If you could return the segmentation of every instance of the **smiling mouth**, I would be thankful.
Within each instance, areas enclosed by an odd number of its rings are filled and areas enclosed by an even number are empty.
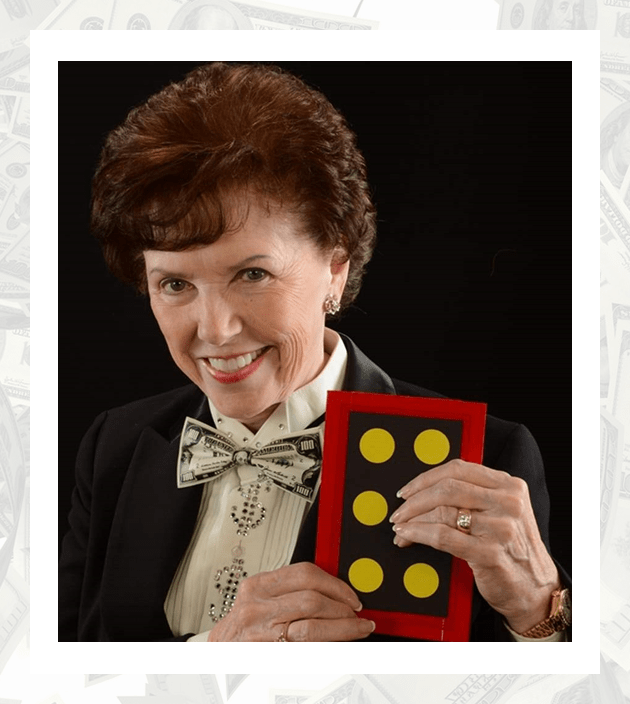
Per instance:
[[[228,358],[213,358],[209,357],[205,358],[209,365],[213,370],[225,373],[232,373],[243,369],[251,364],[270,348],[264,347],[253,352]]]

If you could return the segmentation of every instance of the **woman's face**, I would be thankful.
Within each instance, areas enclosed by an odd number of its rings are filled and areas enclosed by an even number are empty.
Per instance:
[[[340,299],[346,281],[348,265],[329,253],[322,253],[311,240],[300,234],[296,217],[277,208],[267,209],[252,201],[245,221],[239,229],[226,234],[213,244],[180,252],[171,252],[152,250],[144,252],[151,306],[175,363],[209,397],[220,412],[256,430],[281,402],[293,392],[315,378],[324,365],[323,337],[325,318],[323,303],[329,293]]]

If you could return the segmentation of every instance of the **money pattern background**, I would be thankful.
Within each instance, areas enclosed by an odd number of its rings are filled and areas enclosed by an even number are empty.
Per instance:
[[[277,3],[259,0],[127,0],[122,3],[111,0],[34,0],[22,6],[19,13],[12,10],[13,3],[0,3],[0,45],[7,49],[29,42],[29,30],[61,30],[76,29],[95,30],[291,30],[311,31],[334,30],[410,30],[434,29],[487,30],[600,30],[604,36],[627,41],[630,31],[625,4],[606,0],[454,0],[448,3],[438,3],[428,0],[413,3],[406,0],[293,0]]]
[[[600,318],[601,344],[600,405],[600,469],[601,643],[602,657],[608,660],[611,672],[616,673],[626,697],[630,697],[628,671],[630,667],[630,554],[630,203],[628,189],[630,174],[625,149],[630,131],[627,127],[630,105],[630,55],[627,29],[630,25],[630,6],[606,0],[601,4],[600,123]]]
[[[609,15],[602,16],[597,7],[602,3],[597,0],[502,0],[497,29],[505,30],[587,30],[602,29],[606,23]]]
[[[448,3],[437,3],[430,0],[411,2],[404,0],[288,0],[277,2],[266,0],[126,0],[120,3],[113,0],[32,0],[28,3],[20,3],[20,12],[15,11],[13,3],[0,3],[0,44],[8,49],[29,41],[29,30],[67,30],[72,29],[95,30],[291,30],[296,31],[347,30],[469,29],[486,30],[497,28],[498,0],[452,0]]]
[[[40,679],[38,692],[23,699],[0,699],[1,703],[44,704],[160,704],[277,704],[416,704],[429,702],[435,704],[576,704],[627,704],[627,700],[614,674],[602,663],[602,674],[379,674],[320,674],[268,674],[234,675],[212,674],[104,675],[44,675]],[[241,678],[235,688],[236,678]]]
[[[24,43],[0,54],[0,673],[9,672],[25,676],[29,671],[30,642],[28,632],[30,609],[30,409],[30,76],[30,49]],[[5,693],[0,678],[0,704]]]

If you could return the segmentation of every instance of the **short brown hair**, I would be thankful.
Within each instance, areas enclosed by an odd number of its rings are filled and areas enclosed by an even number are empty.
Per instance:
[[[341,247],[350,261],[348,280],[341,303],[344,308],[354,301],[375,243],[376,216],[367,181],[365,163],[346,120],[322,94],[291,74],[274,65],[212,63],[198,67],[178,83],[172,83],[130,112],[123,124],[108,134],[93,182],[91,229],[101,244],[108,267],[119,278],[136,286],[141,292],[147,292],[143,252],[150,249],[176,251],[213,243],[229,228],[224,196],[247,189],[298,214],[304,231],[323,251]]]

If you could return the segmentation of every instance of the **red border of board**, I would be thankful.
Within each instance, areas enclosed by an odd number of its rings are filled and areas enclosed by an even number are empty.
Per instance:
[[[349,415],[353,411],[391,415],[444,418],[463,421],[461,459],[481,464],[483,455],[483,440],[485,428],[486,405],[449,399],[416,397],[356,392],[332,391],[328,393],[326,416],[322,476],[320,491],[318,523],[315,563],[330,574],[338,577],[343,498],[347,452]],[[377,633],[437,641],[469,641],[472,598],[473,574],[467,563],[459,558],[453,558],[447,617],[441,617],[367,609],[361,611],[361,617],[375,620]]]

